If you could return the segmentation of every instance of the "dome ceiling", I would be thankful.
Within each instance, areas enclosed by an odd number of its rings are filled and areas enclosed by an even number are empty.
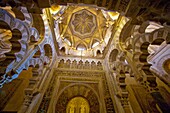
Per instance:
[[[72,34],[82,39],[88,37],[92,36],[94,34],[94,30],[95,31],[97,26],[96,17],[94,14],[89,11],[85,9],[83,9],[79,11],[74,13],[71,18],[70,24],[69,24],[72,31]]]
[[[94,57],[98,56],[102,57],[102,53],[104,49],[107,45],[109,39],[111,35],[111,31],[114,23],[117,18],[118,13],[115,12],[109,13],[103,10],[99,9],[95,7],[84,6],[70,5],[68,6],[60,6],[60,8],[57,7],[58,11],[52,14],[57,24],[56,27],[58,30],[59,35],[56,33],[57,40],[59,47],[60,50],[64,48],[66,50],[61,52],[61,54],[77,56],[87,56]],[[114,15],[115,20],[113,20],[112,16],[110,15]]]

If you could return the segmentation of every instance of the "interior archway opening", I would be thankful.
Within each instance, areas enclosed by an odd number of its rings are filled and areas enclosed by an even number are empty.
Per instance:
[[[88,101],[84,98],[82,97],[75,97],[73,98],[68,102],[66,110],[66,113],[89,113],[90,109]]]

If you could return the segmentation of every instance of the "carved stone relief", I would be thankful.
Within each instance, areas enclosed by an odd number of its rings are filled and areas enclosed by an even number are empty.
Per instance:
[[[58,68],[62,68],[73,69],[82,69],[97,70],[103,70],[103,67],[101,62],[99,60],[97,63],[93,61],[90,63],[87,59],[84,63],[81,59],[80,61],[74,60],[72,62],[68,59],[65,63],[64,59],[60,60],[59,63]]]
[[[93,96],[93,95],[93,91],[85,86],[84,86],[80,84],[78,86],[78,83],[80,83],[85,84],[89,86],[95,90],[100,97],[101,95],[100,93],[104,93],[102,95],[105,97],[103,97],[106,107],[106,111],[109,112],[114,113],[114,109],[113,102],[111,98],[111,97],[106,80],[105,76],[105,72],[95,72],[93,71],[89,72],[85,71],[79,72],[81,71],[76,71],[57,69],[55,75],[56,76],[58,76],[60,83],[59,89],[58,92],[60,92],[65,88],[72,84],[77,84],[77,85],[70,86],[67,90],[64,90],[62,94],[59,94],[62,96],[59,96],[56,106],[56,109],[58,109],[56,112],[59,110],[60,113],[66,110],[66,104],[67,106],[68,101],[73,97],[78,96],[82,96],[86,98],[91,104],[92,96],[96,102],[97,99],[95,99],[96,98],[94,94],[94,97]],[[90,107],[91,109],[90,113],[94,112],[95,113],[99,113],[99,111],[94,111],[92,110],[99,109],[99,105],[97,103],[94,105],[98,105],[98,107]],[[102,82],[103,86],[103,90],[104,91],[100,92],[99,87],[99,82]],[[66,103],[61,104],[62,101],[63,103],[63,99],[67,101]],[[62,104],[63,107],[64,105],[63,109],[60,109]],[[90,94],[90,97],[88,97],[88,94]],[[63,97],[64,94],[67,97]],[[89,93],[90,92],[92,93]],[[88,99],[89,98],[91,99]],[[96,109],[93,109],[94,108]]]

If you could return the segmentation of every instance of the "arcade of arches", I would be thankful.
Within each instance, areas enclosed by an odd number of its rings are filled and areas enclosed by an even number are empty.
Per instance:
[[[0,113],[169,113],[170,109],[170,18],[170,0],[0,0]]]

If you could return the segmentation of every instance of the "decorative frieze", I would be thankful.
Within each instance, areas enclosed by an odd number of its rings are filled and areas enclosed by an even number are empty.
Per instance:
[[[68,59],[65,63],[64,59],[63,59],[59,61],[58,68],[74,69],[81,69],[96,70],[103,70],[102,64],[99,60],[97,63],[93,61],[90,63],[87,59],[84,63],[81,59],[80,61],[74,60],[71,62],[72,61]]]

